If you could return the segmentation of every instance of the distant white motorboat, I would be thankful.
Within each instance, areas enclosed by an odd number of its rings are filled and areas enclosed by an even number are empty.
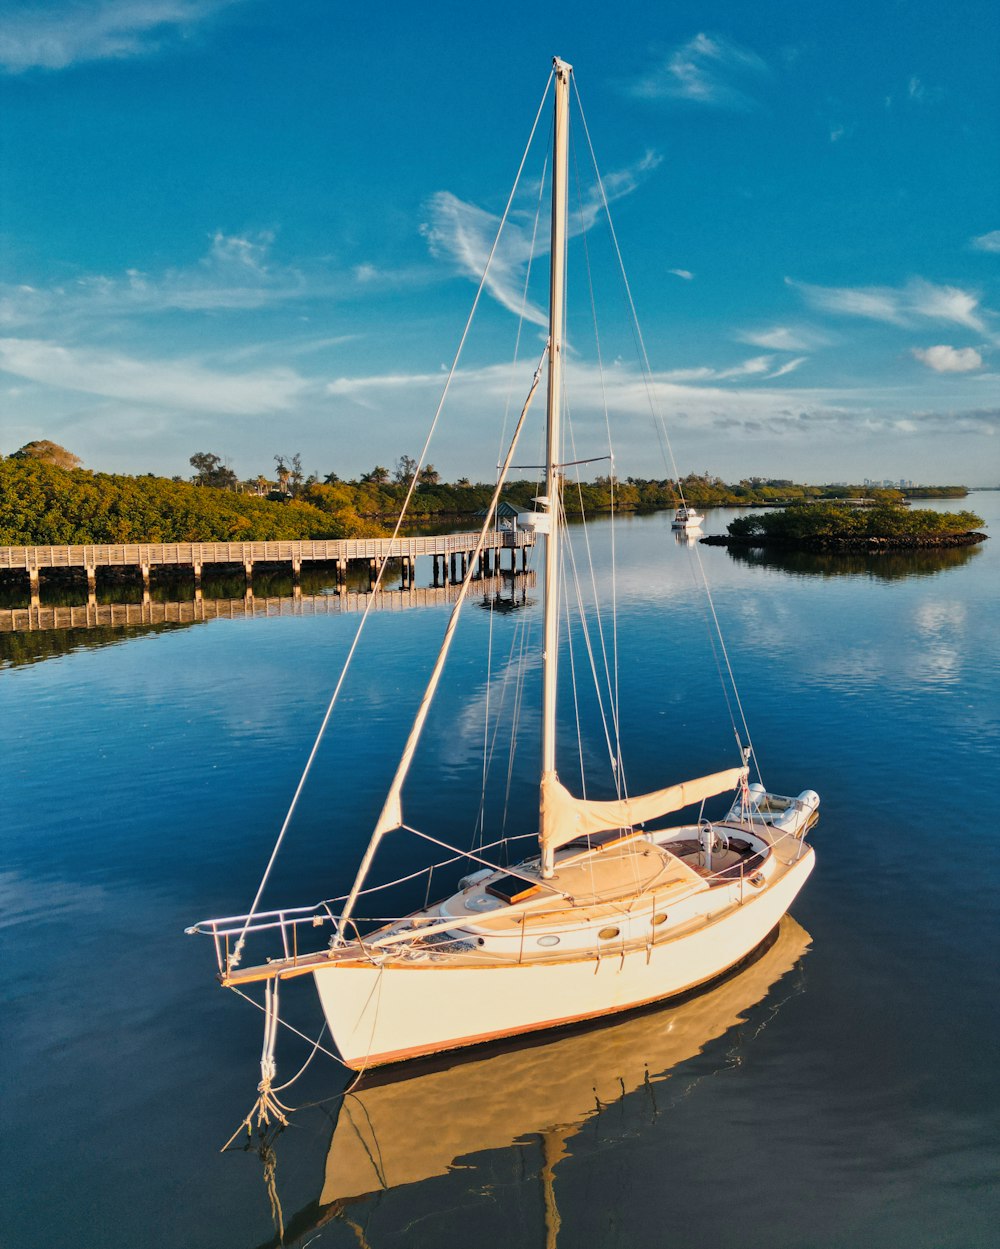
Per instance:
[[[649,793],[629,793],[620,748],[609,740],[609,798],[592,797],[600,782],[564,783],[557,770],[557,674],[568,584],[563,478],[574,457],[561,438],[570,65],[556,58],[549,304],[545,487],[532,520],[545,554],[542,690],[537,824],[474,850],[449,844],[435,823],[417,829],[404,815],[403,791],[487,533],[493,529],[500,495],[543,364],[535,372],[443,642],[373,834],[348,895],[299,909],[264,912],[256,909],[267,875],[248,915],[203,921],[190,930],[213,936],[221,984],[234,989],[264,983],[266,1022],[261,1092],[267,1102],[278,1017],[277,985],[300,976],[312,976],[338,1053],[347,1067],[362,1070],[423,1055],[616,1014],[708,985],[745,959],[774,930],[806,881],[816,860],[804,837],[817,818],[819,798],[811,789],[787,799],[748,784],[752,753],[734,719],[733,766],[691,779],[669,779]],[[368,884],[373,861],[385,838],[413,835],[439,858],[425,869],[428,893],[456,861],[468,860],[473,868],[444,898],[388,921],[380,884]],[[618,737],[617,679],[609,676],[611,714],[598,731]],[[276,937],[270,956],[244,966],[245,946]],[[708,819],[705,801],[731,793],[728,815]],[[684,507],[673,524],[691,528],[701,517]],[[567,780],[575,757],[582,774],[586,748],[563,757]],[[356,912],[362,898],[382,920],[361,921]],[[317,949],[306,940],[329,925],[334,934]],[[623,639],[615,642],[615,654],[643,664]],[[504,867],[499,859],[519,838],[528,842]],[[676,726],[665,718],[664,765]],[[672,826],[665,817],[688,810],[687,820]]]
[[[671,525],[671,529],[680,530],[698,528],[703,524],[704,516],[687,506],[682,504],[675,512]]]

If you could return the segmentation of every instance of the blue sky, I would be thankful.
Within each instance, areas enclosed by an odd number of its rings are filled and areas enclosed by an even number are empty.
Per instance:
[[[7,0],[0,36],[0,453],[45,436],[70,447],[93,469],[187,475],[193,451],[215,451],[243,476],[272,471],[274,455],[301,452],[306,469],[348,477],[420,449],[476,287],[471,278],[503,208],[555,53],[572,61],[679,470],[710,470],[730,480],[761,473],[814,481],[896,478],[996,485],[1000,475],[1000,13],[994,0],[965,0],[955,7],[919,0],[570,4],[383,3],[365,7],[324,0]],[[519,402],[540,348],[535,282],[513,382],[511,364],[539,162],[523,196],[431,459],[447,476],[492,477],[499,417]],[[613,331],[601,346],[610,406],[630,419],[615,446],[621,475],[666,475],[635,371]],[[595,350],[571,326],[571,403],[582,446],[603,424]],[[588,249],[599,251],[599,230],[577,228],[570,246],[570,292],[585,293]]]

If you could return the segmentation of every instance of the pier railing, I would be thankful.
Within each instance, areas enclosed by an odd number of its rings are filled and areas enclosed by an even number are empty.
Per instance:
[[[151,569],[167,567],[190,567],[199,585],[203,568],[209,565],[243,565],[249,586],[254,564],[288,564],[297,580],[304,563],[324,563],[336,566],[338,581],[345,581],[349,563],[367,562],[373,583],[379,566],[393,559],[402,563],[404,582],[412,582],[416,559],[429,556],[434,562],[434,583],[463,578],[479,542],[479,532],[401,537],[249,542],[207,542],[57,545],[21,547],[0,547],[0,572],[17,571],[27,573],[33,598],[37,595],[42,571],[80,569],[85,571],[90,589],[94,590],[98,569],[133,567],[139,571],[148,590]],[[517,552],[521,551],[521,571],[526,571],[528,550],[534,543],[534,530],[500,529],[487,533],[479,558],[479,576],[499,572],[502,551],[510,551],[510,573],[516,572]]]
[[[480,535],[473,532],[452,534],[385,538],[251,542],[212,542],[66,545],[43,545],[24,547],[0,547],[0,570],[142,566],[268,563],[327,562],[415,558],[419,556],[448,556],[473,551]],[[485,548],[490,550],[519,549],[534,545],[533,531],[492,531],[486,538]]]

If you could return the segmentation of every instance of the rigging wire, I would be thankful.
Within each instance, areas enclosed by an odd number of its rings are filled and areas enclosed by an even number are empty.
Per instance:
[[[457,598],[453,607],[439,652],[386,798],[342,912],[334,942],[338,946],[342,941],[343,928],[373,861],[379,844],[387,833],[403,825],[401,801],[402,788],[412,763],[434,695],[440,681],[474,574],[474,561],[481,557],[489,526],[493,521],[504,481],[515,452],[530,407],[541,378],[544,363],[549,354],[549,347],[545,345],[511,440],[500,478],[494,489],[479,536]]]
[[[609,702],[609,711],[613,730],[614,750],[611,754],[611,768],[618,798],[627,795],[622,765],[621,737],[617,701],[618,682],[617,653],[614,660],[613,673],[609,662],[595,569],[581,479],[578,471],[576,484],[580,508],[591,590],[593,596],[595,627],[597,631]],[[584,614],[582,593],[577,580],[578,599],[582,618]],[[616,618],[616,598],[612,598],[612,619]],[[568,420],[571,440],[575,443],[575,435],[572,425]],[[571,544],[570,544],[571,558],[575,560]],[[594,677],[596,689],[597,677],[595,670]],[[607,737],[607,726],[605,722],[605,732]],[[613,574],[612,587],[615,579]]]
[[[611,461],[609,474],[610,518],[612,661],[611,669],[614,675],[612,698],[613,715],[616,729],[617,765],[615,770],[616,778],[623,773],[620,730],[620,698],[618,640],[616,537],[616,512],[615,507],[616,477],[608,398],[589,242],[589,235],[583,213],[582,181],[579,163],[579,149],[574,140],[572,147],[580,220],[580,228],[590,300],[591,315],[609,457]],[[573,80],[581,118],[585,121],[574,74]]]
[[[529,619],[523,619],[520,630],[520,647],[517,661],[514,706],[509,735],[507,770],[501,826],[501,834],[506,840],[511,797],[513,789],[518,738],[524,702],[528,662],[525,658],[531,636],[531,623]]]
[[[505,226],[511,209],[554,75],[552,71],[547,82],[508,198],[454,358],[391,537],[391,542],[397,539],[414,492],[461,357]],[[380,566],[343,666],[280,830],[241,934],[235,946],[231,965],[236,966],[240,960],[245,943],[247,929],[259,905],[281,846],[296,809],[325,733],[384,576],[387,560]]]
[[[619,784],[616,766],[616,759],[620,752],[614,744],[605,705],[604,690],[598,675],[598,668],[583,598],[579,573],[572,544],[566,541],[563,548],[568,552],[573,584],[576,594],[576,601],[579,614],[581,631],[590,667],[607,750],[617,788]],[[560,500],[560,520],[565,526],[565,513]],[[565,597],[568,603],[568,592]]]
[[[681,480],[665,420],[660,409],[654,401],[655,386],[651,367],[612,218],[606,191],[598,166],[575,76],[573,84],[576,95],[581,121],[586,138],[610,235],[624,286],[633,334],[639,354],[640,364],[646,384],[648,402],[661,449],[673,472],[681,504],[686,506]],[[712,594],[700,554],[696,548],[695,555],[703,588],[705,593],[734,698],[739,711],[740,719],[759,777],[760,769],[752,743],[745,714]],[[738,745],[740,740],[735,718],[730,709],[730,717]]]
[[[524,676],[524,660],[526,623],[523,618],[515,628],[504,667],[498,705],[494,714],[493,725],[484,772],[484,779],[477,819],[483,833],[485,832],[485,811],[487,782],[493,766],[499,740],[502,721],[502,715],[512,683],[514,688],[514,709],[511,723],[512,733],[516,738],[516,727]],[[512,763],[508,769],[507,791],[505,797],[509,801]],[[519,654],[514,655],[520,644]]]
[[[567,618],[566,636],[567,640],[567,650],[569,661],[577,744],[581,797],[585,799],[587,795],[586,784],[586,774],[583,747],[583,737],[576,672],[574,635]],[[566,592],[566,576],[564,565],[562,581],[564,595]]]
[[[497,472],[501,472],[503,457],[503,448],[506,444],[506,430],[519,355],[521,338],[526,318],[531,275],[534,261],[545,188],[548,160],[546,155],[540,179],[533,223],[531,241],[522,289],[521,302],[504,413],[498,448]],[[486,690],[483,732],[482,790],[473,845],[485,835],[485,808],[489,766],[493,752],[489,737],[489,729],[494,623],[491,608],[488,636]]]

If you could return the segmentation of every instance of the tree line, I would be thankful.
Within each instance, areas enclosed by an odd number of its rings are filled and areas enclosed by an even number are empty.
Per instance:
[[[463,477],[447,484],[432,464],[419,467],[413,456],[401,455],[392,471],[381,464],[351,480],[342,480],[336,472],[305,474],[300,453],[274,456],[274,474],[242,481],[214,452],[196,452],[188,460],[194,473],[186,479],[99,473],[81,468],[78,456],[51,441],[39,439],[0,461],[0,545],[313,539],[382,536],[397,514],[416,475],[410,514],[415,521],[469,521],[487,508],[495,486]],[[888,501],[900,498],[899,492],[852,486],[808,486],[781,479],[750,478],[732,485],[704,472],[680,480],[600,477],[585,483],[566,481],[565,507],[570,516],[611,510],[646,511],[676,507],[682,498],[696,507],[766,504],[863,496]],[[541,486],[537,480],[516,480],[505,485],[504,498],[519,510],[530,510]],[[924,493],[960,497],[967,491],[962,486],[922,488]]]

